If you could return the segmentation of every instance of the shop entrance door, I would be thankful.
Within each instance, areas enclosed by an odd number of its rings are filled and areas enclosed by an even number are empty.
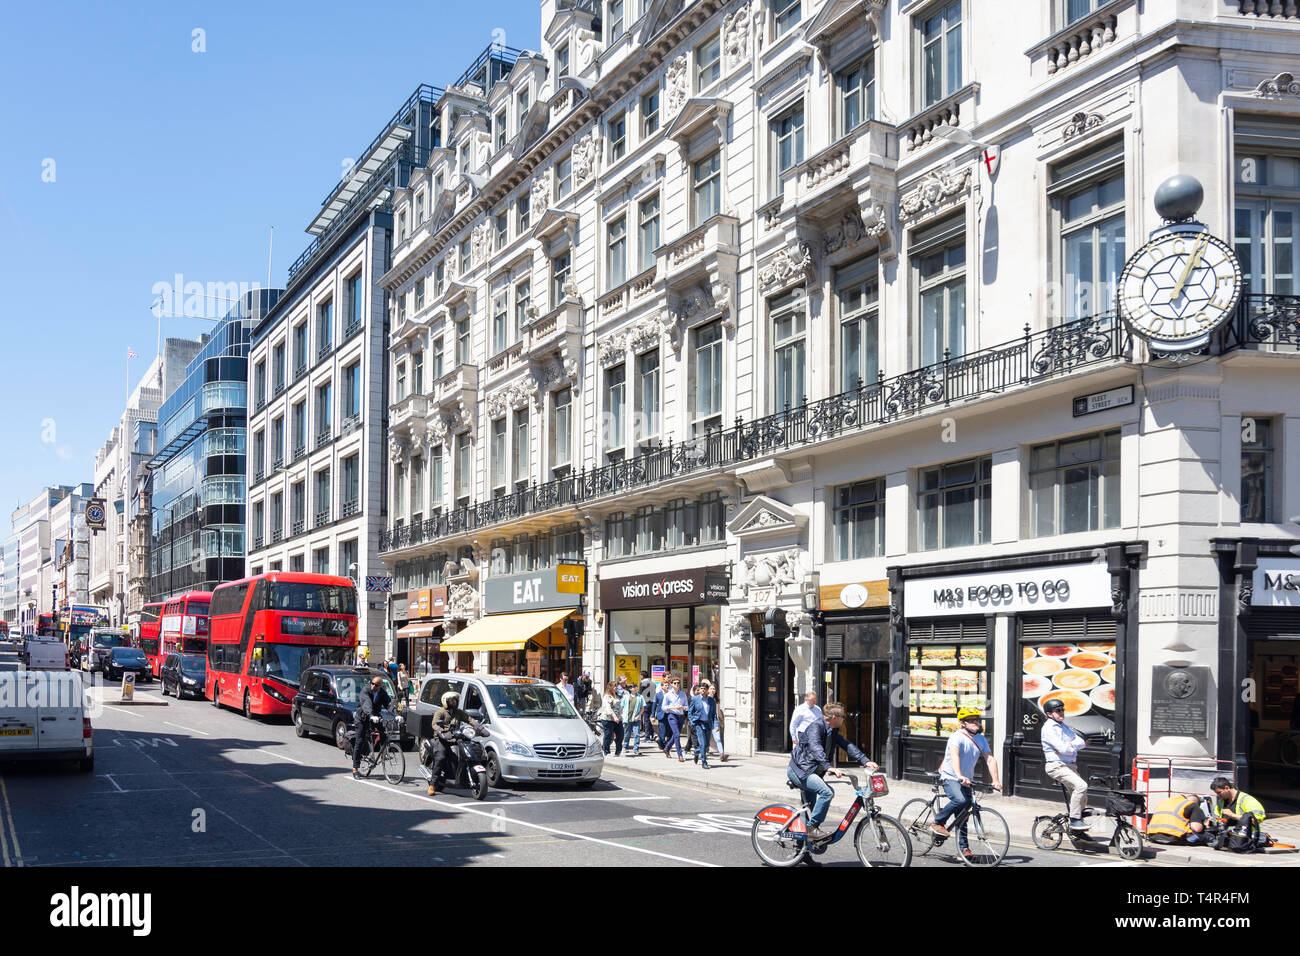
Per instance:
[[[841,732],[870,758],[883,765],[884,741],[887,728],[888,670],[886,663],[835,663],[833,667],[833,699],[846,707],[846,719]],[[847,755],[841,748],[836,755],[837,765],[847,762]]]
[[[758,707],[758,747],[760,751],[779,753],[787,752],[791,749],[788,729],[792,674],[788,667],[785,641],[780,638],[759,638],[758,643],[759,668]]]
[[[1260,799],[1269,813],[1300,811],[1300,622],[1294,612],[1270,612],[1257,610],[1250,621],[1249,640],[1250,675],[1255,689],[1255,700],[1247,704],[1249,733],[1249,792]]]

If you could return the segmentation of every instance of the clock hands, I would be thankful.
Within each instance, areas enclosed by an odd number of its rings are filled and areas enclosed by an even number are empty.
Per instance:
[[[1177,283],[1172,291],[1170,299],[1171,302],[1180,296],[1193,271],[1199,263],[1201,259],[1208,240],[1208,234],[1202,232],[1183,270]]]

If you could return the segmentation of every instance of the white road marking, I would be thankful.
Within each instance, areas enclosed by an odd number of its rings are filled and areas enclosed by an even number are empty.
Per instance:
[[[209,733],[172,722],[168,721],[164,721],[164,723],[187,731],[205,736],[209,736]]]
[[[99,776],[106,778],[115,788],[117,792],[121,793],[128,792],[119,785],[111,774],[99,774]]]
[[[3,800],[5,819],[9,828],[13,851],[12,857],[14,866],[23,867],[24,863],[7,791],[3,777],[0,777],[0,796],[3,796]]]
[[[593,797],[583,797],[544,799],[538,800],[524,799],[508,804],[513,807],[525,807],[533,805],[575,802],[636,802],[644,800],[664,800],[671,799],[666,796],[645,795],[647,796]]]
[[[143,714],[138,714],[126,708],[109,704],[102,705],[106,708],[124,712],[134,717],[143,718]]]
[[[449,810],[489,818],[500,824],[512,824],[522,827],[534,829],[555,835],[589,842],[687,864],[713,868],[717,868],[717,864],[668,854],[639,847],[631,846],[586,835],[557,829],[534,823],[513,819],[500,815],[499,811],[491,812],[457,804],[452,804],[422,795],[400,791],[380,784],[360,779],[358,783],[381,789],[394,794],[411,798]]]
[[[296,764],[305,765],[305,762],[289,756],[285,753],[271,754],[290,761]],[[263,750],[262,752],[270,753],[272,752]]]

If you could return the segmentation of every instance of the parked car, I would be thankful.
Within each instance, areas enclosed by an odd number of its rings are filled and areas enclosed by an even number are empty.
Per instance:
[[[160,669],[161,692],[166,697],[170,685],[178,699],[183,699],[187,693],[203,698],[206,679],[206,656],[198,654],[170,653]]]
[[[303,670],[298,689],[291,705],[291,718],[298,737],[314,735],[328,736],[342,750],[345,736],[352,726],[359,695],[375,675],[381,677],[385,689],[393,701],[393,711],[397,710],[398,700],[394,683],[386,672],[373,668],[339,665],[319,665]],[[407,723],[402,721],[400,746],[407,750],[414,746],[415,738],[408,732]]]
[[[82,772],[91,772],[94,766],[93,735],[90,718],[86,715],[85,692],[79,675],[68,672],[27,671],[0,673],[0,698],[8,701],[0,714],[0,760],[76,759]]]
[[[33,671],[45,670],[54,671],[69,670],[70,660],[67,647],[61,641],[51,638],[29,640],[22,656],[26,670]]]
[[[442,695],[452,689],[460,694],[461,708],[486,725],[490,736],[483,742],[490,785],[500,787],[512,782],[572,781],[579,787],[590,787],[599,779],[604,766],[601,743],[560,689],[553,684],[536,678],[469,674],[436,674],[423,680],[416,704],[407,711],[407,732],[417,737],[421,720],[440,708]]]
[[[110,649],[108,655],[102,659],[101,665],[107,680],[119,680],[128,672],[136,674],[137,683],[151,682],[153,678],[152,669],[143,652],[135,648],[118,646]]]

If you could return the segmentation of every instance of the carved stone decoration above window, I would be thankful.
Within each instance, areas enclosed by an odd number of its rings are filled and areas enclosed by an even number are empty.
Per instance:
[[[1300,83],[1291,72],[1281,72],[1271,79],[1260,82],[1255,89],[1253,95],[1260,98],[1285,96],[1300,97]]]
[[[718,309],[722,317],[722,323],[725,330],[729,332],[735,332],[735,318],[732,306],[732,299],[733,285],[729,282],[724,281],[719,277],[711,282],[710,291],[714,307]]]
[[[701,286],[687,291],[678,297],[672,297],[669,301],[669,310],[673,315],[675,321],[688,321],[710,315],[717,310],[717,305],[710,290]]]
[[[598,138],[594,131],[590,131],[577,142],[572,151],[572,170],[575,187],[584,184],[593,177],[598,149]]]
[[[402,461],[407,454],[409,449],[409,444],[404,435],[390,435],[389,446],[390,461],[396,463]]]
[[[416,428],[411,430],[410,435],[410,452],[413,457],[421,454],[424,447],[426,435],[423,429]]]
[[[549,208],[550,194],[551,189],[549,171],[537,175],[533,180],[531,188],[530,207],[530,214],[534,217],[541,217]]]
[[[603,368],[612,366],[625,359],[626,355],[626,336],[622,334],[602,338],[597,344],[598,354],[598,361]]]
[[[473,260],[478,263],[485,262],[490,251],[491,244],[492,228],[489,221],[485,220],[473,229],[471,241]]]
[[[1064,128],[1062,132],[1062,140],[1068,141],[1102,126],[1105,122],[1105,117],[1097,112],[1087,113],[1078,111]]]
[[[634,353],[640,353],[656,346],[659,342],[663,334],[667,331],[661,319],[653,316],[649,316],[638,321],[629,328],[627,334],[627,346]]]
[[[561,387],[568,386],[576,391],[579,366],[577,359],[562,359],[556,356],[535,371],[538,387],[533,394],[534,403],[540,408],[544,405],[546,394]]]
[[[972,177],[972,168],[967,166],[960,169],[935,171],[928,173],[917,186],[910,191],[902,200],[900,204],[901,217],[906,220],[913,220],[942,207],[956,197],[962,196],[970,190]]]
[[[667,70],[665,80],[665,103],[667,116],[673,116],[681,110],[689,95],[688,63],[686,55],[681,55],[671,62]]]
[[[525,408],[538,397],[538,383],[531,375],[513,382],[489,396],[487,402],[488,418],[499,418],[511,409],[517,410]]]
[[[759,270],[758,279],[760,287],[765,290],[782,287],[806,281],[810,277],[812,268],[812,256],[809,244],[801,241],[794,247],[778,252],[775,257]]]
[[[725,16],[722,27],[722,48],[724,72],[728,72],[744,64],[749,58],[749,48],[751,32],[751,11],[750,4],[747,0]]]
[[[765,495],[759,495],[739,509],[728,525],[728,532],[744,540],[786,534],[801,534],[806,527],[809,519],[806,514]]]
[[[866,210],[860,211],[856,208],[846,211],[838,223],[824,234],[824,253],[830,254],[852,246],[867,236],[875,237],[883,244],[888,241],[888,214],[883,204],[873,201]]]

